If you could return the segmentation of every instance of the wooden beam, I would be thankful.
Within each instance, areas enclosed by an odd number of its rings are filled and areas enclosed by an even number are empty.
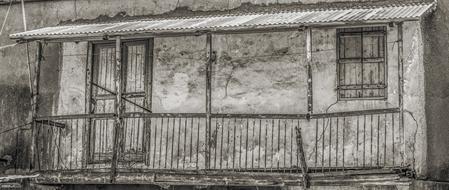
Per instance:
[[[116,54],[115,75],[114,80],[115,84],[116,94],[115,102],[114,106],[115,110],[114,133],[113,157],[112,157],[110,181],[111,183],[115,183],[115,178],[117,173],[118,159],[120,155],[120,149],[122,142],[122,138],[121,134],[122,134],[123,121],[122,114],[123,110],[122,95],[123,91],[122,86],[122,48],[121,38],[117,36],[116,41]]]
[[[312,113],[313,115],[313,94],[312,75],[312,70],[311,66],[312,62],[312,27],[311,29],[310,27],[306,29],[306,48],[307,54],[306,52],[307,64],[307,77],[308,75],[307,82],[307,99],[308,113],[309,117]]]
[[[32,76],[30,72],[30,77],[33,76],[34,78],[32,85],[31,91],[32,93],[32,118],[33,122],[32,131],[32,135],[31,156],[31,164],[30,169],[35,169],[36,165],[39,170],[40,170],[40,165],[38,154],[36,154],[39,149],[37,142],[38,138],[37,127],[36,119],[38,116],[39,104],[38,99],[39,101],[39,90],[40,72],[40,68],[43,58],[42,53],[43,55],[43,47],[41,42],[37,41],[36,57],[36,61],[34,67],[34,73]]]
[[[302,172],[302,177],[303,185],[305,189],[309,189],[310,187],[310,179],[308,172],[309,172],[308,169],[305,157],[305,155],[303,147],[303,143],[302,139],[301,128],[298,127],[300,126],[296,126],[295,131],[296,129],[296,136],[297,152],[300,163],[300,167]]]
[[[169,185],[213,185],[236,186],[296,186],[303,185],[303,179],[302,174],[294,173],[265,173],[232,172],[204,171],[201,173],[190,171],[166,172],[159,171],[139,172],[120,169],[116,177],[115,184],[153,184],[158,185],[162,184]],[[379,169],[375,170],[346,171],[319,173],[310,173],[310,185],[331,185],[335,186],[342,185],[348,185],[398,183],[409,183],[411,179],[403,177],[403,173],[399,173],[390,169]],[[41,172],[38,177],[33,179],[33,183],[44,184],[109,184],[109,177],[105,171],[100,171],[94,172],[81,170],[79,171]]]
[[[85,91],[86,89],[85,100],[85,114],[93,114],[93,107],[92,100],[93,88],[91,83],[93,78],[93,68],[94,52],[94,48],[93,43],[88,42],[88,46],[87,51],[86,50],[87,56],[86,63],[86,86]],[[90,161],[91,157],[89,145],[92,135],[91,131],[94,131],[91,129],[92,123],[92,118],[85,118],[86,124],[83,128],[82,130],[84,135],[82,137],[82,149],[83,147],[81,158],[82,156],[82,163],[81,161],[82,167],[83,168],[87,168],[88,166],[88,162]],[[63,50],[61,50],[61,57],[63,57]],[[61,45],[63,48],[63,43],[62,45]],[[62,65],[62,60],[61,63]]]
[[[404,104],[403,100],[404,90],[404,68],[403,47],[403,24],[404,23],[401,22],[397,23],[398,53],[398,88],[399,86],[398,92],[399,98],[398,96],[399,108],[399,127],[400,133],[401,155],[401,165],[403,164],[404,160],[405,146],[404,137],[405,133],[404,126]]]
[[[66,128],[66,124],[58,122],[56,122],[52,120],[35,120],[36,123],[49,126],[52,127],[62,128]]]
[[[215,60],[215,54],[213,51],[212,36],[211,34],[207,34],[206,42],[208,59],[206,67],[206,142],[207,142],[206,146],[205,167],[208,169],[210,166],[210,152],[211,132],[211,101],[212,85],[211,81],[212,69],[212,64]]]

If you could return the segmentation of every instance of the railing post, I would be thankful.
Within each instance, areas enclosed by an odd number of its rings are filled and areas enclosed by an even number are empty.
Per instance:
[[[114,107],[115,112],[114,129],[114,138],[113,155],[111,165],[111,183],[115,182],[117,172],[118,160],[120,156],[120,149],[122,142],[122,138],[121,134],[123,123],[122,113],[123,109],[122,100],[122,63],[122,59],[121,55],[122,51],[121,39],[119,35],[116,38],[116,57],[115,72],[114,83],[115,81],[116,97]]]
[[[215,53],[213,52],[212,41],[212,36],[209,32],[209,34],[207,34],[206,44],[207,42],[208,59],[206,67],[206,143],[207,141],[206,146],[205,164],[206,169],[210,169],[210,150],[211,125],[211,90],[212,86],[211,82],[212,68],[212,64],[215,60]]]
[[[30,165],[30,170],[35,169],[33,168],[37,165],[38,170],[40,170],[40,165],[39,161],[38,152],[37,139],[38,141],[37,125],[36,120],[38,112],[39,106],[38,107],[39,93],[40,70],[40,68],[42,60],[42,51],[43,53],[42,43],[39,41],[37,41],[36,60],[34,68],[34,75],[31,74],[32,71],[30,66],[30,77],[34,77],[34,79],[32,83],[31,89],[30,89],[32,94],[31,96],[32,102],[31,100],[32,106],[32,122],[31,133],[30,160],[31,158]]]

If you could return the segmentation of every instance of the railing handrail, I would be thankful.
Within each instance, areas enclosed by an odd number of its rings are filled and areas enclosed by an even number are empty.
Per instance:
[[[379,109],[363,110],[340,112],[323,113],[311,114],[312,115],[304,114],[233,114],[229,113],[221,114],[216,113],[211,114],[211,118],[237,118],[260,119],[305,119],[309,118],[314,119],[319,118],[342,117],[358,116],[369,115],[386,114],[393,113],[399,113],[399,108],[389,108],[387,109]],[[127,113],[123,114],[123,117],[128,118],[146,118],[153,117],[157,118],[164,117],[173,118],[171,117],[194,118],[201,118],[206,117],[206,113],[150,113],[135,112],[131,113]],[[43,120],[53,120],[76,119],[103,119],[114,118],[116,114],[110,113],[103,113],[99,114],[73,114],[67,115],[45,116],[38,117],[36,120],[40,121]]]

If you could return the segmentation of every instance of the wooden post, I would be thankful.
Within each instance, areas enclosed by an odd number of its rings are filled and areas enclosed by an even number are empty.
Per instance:
[[[32,94],[31,96],[32,102],[31,100],[32,106],[32,129],[31,146],[30,150],[31,154],[30,168],[31,170],[35,168],[37,166],[38,170],[40,170],[40,163],[38,154],[38,146],[37,142],[38,138],[37,127],[36,119],[38,114],[39,104],[38,106],[39,94],[39,90],[40,72],[40,68],[42,60],[42,56],[43,50],[41,41],[37,41],[36,62],[35,61],[34,71],[32,75],[31,73],[32,71],[30,66],[30,78],[34,76],[34,79],[32,83],[31,89],[30,89]]]
[[[206,147],[205,164],[206,169],[210,169],[210,149],[211,143],[210,139],[211,135],[211,90],[212,86],[211,82],[212,64],[215,60],[215,55],[213,51],[212,44],[212,36],[209,32],[209,34],[207,34],[207,46],[208,54],[207,52],[208,58],[208,59],[206,67],[206,140],[207,144]]]
[[[296,133],[297,151],[298,157],[300,162],[300,166],[303,176],[303,185],[305,189],[306,189],[310,188],[310,184],[307,165],[303,148],[302,136],[301,131],[302,130],[298,127],[300,126],[296,126]]]
[[[154,47],[154,38],[150,38],[145,46],[146,46],[145,60],[144,69],[145,67],[144,84],[145,93],[144,106],[145,108],[149,109],[149,112],[152,113],[152,95],[153,73],[153,63],[154,51],[153,53]],[[146,165],[149,165],[151,139],[151,120],[152,118],[145,117],[144,120],[144,128],[145,134],[144,141],[145,149],[144,147],[145,152],[145,156],[144,160]]]
[[[304,153],[304,149],[302,145],[303,144],[302,141],[301,128],[298,127],[300,126],[296,126],[296,138],[297,152],[299,160],[299,164],[301,164],[301,168],[302,176],[303,181],[304,189],[306,189],[310,188],[309,174],[309,170],[307,166],[306,157]]]
[[[308,118],[310,121],[310,115],[313,114],[313,95],[312,76],[312,70],[311,66],[312,62],[312,30],[310,27],[306,29],[306,38],[307,64],[307,71],[308,75],[307,82],[308,86],[307,91],[308,102],[307,100],[308,112]]]
[[[400,133],[401,153],[401,166],[404,166],[404,155],[405,151],[404,138],[404,105],[403,101],[404,85],[404,68],[403,63],[404,65],[403,52],[403,23],[401,22],[397,24],[398,52],[398,82],[398,95],[399,93],[398,99],[400,112],[399,115],[399,127]]]
[[[85,113],[88,114],[92,114],[92,106],[93,108],[91,97],[92,99],[92,93],[93,87],[92,89],[93,59],[94,55],[93,44],[89,42],[88,47],[86,53],[87,53],[86,76],[86,84],[85,93],[86,91],[85,100]],[[91,133],[92,119],[88,118],[85,120],[86,124],[83,128],[82,145],[82,167],[83,169],[87,168],[87,166],[90,160],[91,155],[89,152],[89,146]],[[61,58],[63,54],[63,51],[60,52]],[[61,45],[61,50],[63,46],[64,45]]]
[[[122,70],[122,59],[121,55],[122,51],[121,39],[119,35],[116,38],[116,54],[115,75],[114,79],[116,92],[116,97],[114,106],[115,110],[114,133],[114,139],[113,154],[111,166],[111,183],[114,183],[117,172],[118,161],[120,156],[120,149],[122,142],[122,138],[121,134],[123,123],[122,113],[123,109],[122,98]]]

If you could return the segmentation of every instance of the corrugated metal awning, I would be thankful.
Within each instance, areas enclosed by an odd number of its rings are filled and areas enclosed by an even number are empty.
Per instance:
[[[342,25],[350,23],[362,24],[367,23],[383,23],[401,21],[417,20],[433,9],[435,3],[428,3],[426,4],[406,4],[386,6],[349,8],[314,10],[302,10],[286,12],[241,14],[231,15],[221,15],[185,18],[173,18],[149,20],[144,20],[110,23],[93,24],[71,25],[48,27],[9,35],[13,39],[53,39],[76,38],[101,37],[105,36],[149,34],[164,34],[187,33],[206,31],[214,32],[218,32],[282,28],[293,28],[303,26],[328,25]]]

